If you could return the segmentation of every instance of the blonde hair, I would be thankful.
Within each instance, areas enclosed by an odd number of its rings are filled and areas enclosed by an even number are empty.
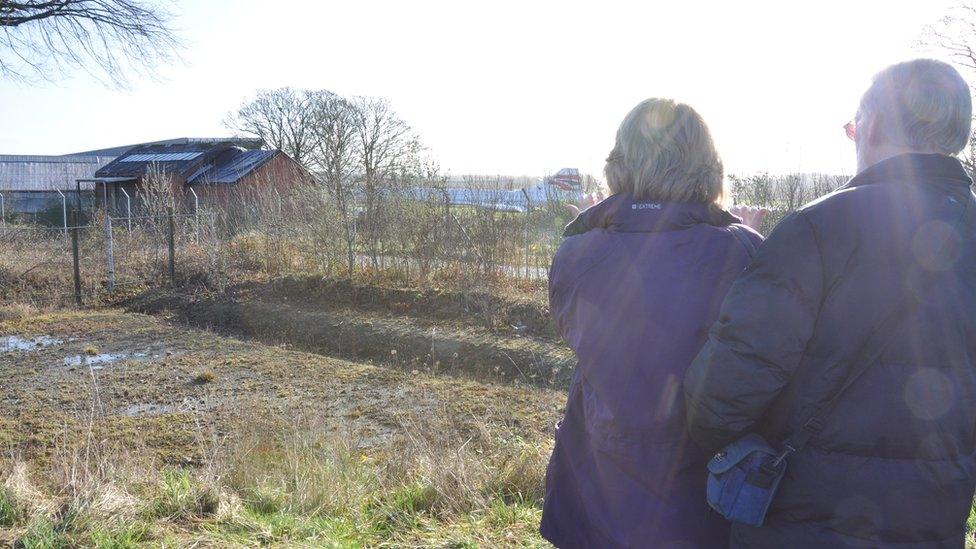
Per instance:
[[[668,99],[651,98],[640,103],[626,115],[617,132],[615,145],[607,159],[604,171],[608,185],[613,193],[631,193],[636,199],[675,202],[702,202],[723,205],[726,195],[723,166],[708,129],[700,115],[691,106]]]

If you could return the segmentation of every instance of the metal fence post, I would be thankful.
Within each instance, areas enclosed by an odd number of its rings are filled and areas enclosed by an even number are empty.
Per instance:
[[[73,272],[75,299],[76,306],[82,307],[82,297],[80,271],[78,231],[79,231],[78,222],[79,216],[77,211],[73,215],[71,234],[73,266]]]
[[[106,256],[107,280],[107,288],[109,292],[114,291],[115,286],[114,253],[114,249],[112,225],[112,218],[106,214],[105,219]]]
[[[0,192],[0,227],[6,230],[5,207],[4,196]]]
[[[57,189],[58,194],[60,195],[62,200],[63,220],[63,231],[66,240],[68,237],[67,209],[66,206],[66,197],[63,192],[59,189]]]
[[[125,190],[120,184],[119,188],[123,193],[126,199],[127,209],[127,229],[131,234],[131,202],[129,194]]]
[[[169,258],[169,274],[171,285],[175,287],[175,227],[173,206],[167,207],[168,223],[168,236]]]
[[[199,241],[199,235],[200,231],[199,220],[199,202],[197,194],[191,186],[189,189],[192,194],[194,198],[194,209],[195,241],[198,245]]]

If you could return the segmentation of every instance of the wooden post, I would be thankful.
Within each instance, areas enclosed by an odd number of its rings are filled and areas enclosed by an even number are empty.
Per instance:
[[[82,298],[79,256],[78,225],[79,211],[74,213],[71,231],[73,266],[73,271],[75,302],[78,307],[82,307]]]
[[[175,287],[175,226],[173,206],[171,206],[167,208],[168,224],[168,237],[169,259],[169,274],[171,285]]]

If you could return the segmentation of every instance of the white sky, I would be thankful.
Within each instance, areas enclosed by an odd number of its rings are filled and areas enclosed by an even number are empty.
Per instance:
[[[689,0],[557,2],[496,0],[485,2],[398,0],[290,1],[176,0],[172,8],[186,45],[183,64],[163,68],[161,82],[139,81],[126,91],[107,88],[83,74],[57,84],[28,85],[0,81],[0,154],[57,154],[165,138],[227,135],[221,120],[256,89],[283,86],[325,88],[340,93],[384,96],[412,124],[443,168],[453,173],[543,174],[570,166],[599,174],[620,120],[633,105],[649,96],[670,96],[689,103],[700,111],[710,125],[729,173],[806,171],[853,172],[853,146],[840,128],[852,116],[871,75],[889,63],[919,55],[914,45],[923,27],[945,14],[952,0],[915,2],[862,0],[704,2]]]

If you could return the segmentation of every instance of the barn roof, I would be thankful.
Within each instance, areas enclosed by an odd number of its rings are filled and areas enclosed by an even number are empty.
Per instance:
[[[232,148],[215,157],[212,161],[202,166],[187,178],[187,184],[224,184],[235,183],[255,170],[274,156],[278,151],[258,150],[246,150],[239,148]]]
[[[68,154],[64,156],[104,156],[117,157],[137,147],[156,145],[182,145],[199,144],[232,143],[238,146],[248,149],[261,149],[264,145],[263,139],[257,138],[227,137],[219,138],[190,138],[184,137],[150,142],[126,145]]]
[[[91,178],[97,170],[111,161],[112,157],[96,156],[43,156],[21,155],[0,155],[0,191],[63,191],[76,189],[76,180]],[[91,188],[89,184],[82,188]]]
[[[154,166],[164,172],[190,178],[202,168],[210,165],[227,156],[228,151],[242,151],[260,153],[267,151],[247,151],[241,144],[251,145],[255,140],[239,139],[212,140],[208,139],[196,139],[192,140],[181,140],[175,143],[149,144],[138,146],[130,149],[110,163],[98,170],[96,174],[97,178],[132,177],[142,177]]]

